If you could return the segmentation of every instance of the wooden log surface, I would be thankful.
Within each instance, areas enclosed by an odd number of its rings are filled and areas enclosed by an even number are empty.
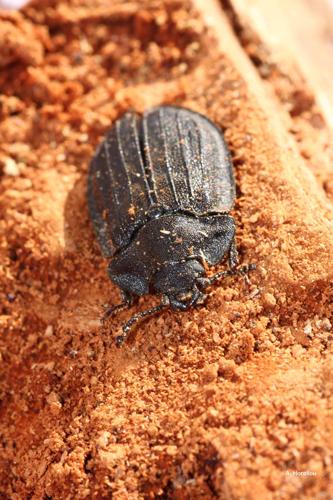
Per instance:
[[[304,0],[285,1],[243,0],[106,2],[99,0],[34,1],[21,12],[0,11],[0,137],[1,209],[0,281],[1,285],[0,386],[0,497],[13,499],[150,498],[315,498],[332,496],[333,339],[333,179],[331,58],[332,46],[332,16],[329,2]],[[206,114],[223,129],[235,164],[238,194],[234,215],[237,223],[237,239],[242,262],[257,262],[257,270],[246,280],[232,277],[212,289],[205,306],[182,313],[167,311],[140,324],[127,345],[119,351],[112,340],[127,317],[156,303],[154,296],[141,298],[139,305],[100,325],[103,304],[118,302],[120,292],[107,278],[106,267],[96,243],[86,209],[86,172],[93,151],[111,124],[128,109],[143,110],[161,103],[175,103]]]

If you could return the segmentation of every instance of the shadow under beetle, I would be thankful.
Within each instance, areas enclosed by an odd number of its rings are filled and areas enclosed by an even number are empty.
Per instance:
[[[235,197],[235,184],[231,157],[221,131],[206,117],[184,108],[172,106],[160,106],[144,113],[142,117],[134,113],[127,113],[115,123],[98,148],[91,162],[88,177],[88,206],[93,225],[104,256],[112,259],[108,268],[109,277],[122,290],[123,302],[107,310],[105,318],[116,311],[132,304],[137,297],[150,293],[162,295],[162,300],[159,305],[135,315],[123,326],[123,334],[116,338],[117,346],[121,345],[127,337],[132,326],[140,319],[170,305],[174,310],[185,310],[204,301],[206,296],[203,292],[209,285],[224,277],[239,273],[244,274],[255,268],[254,263],[236,270],[238,260],[235,242],[235,222],[229,213],[233,206]],[[228,255],[229,269],[206,277],[206,269],[221,262]]]

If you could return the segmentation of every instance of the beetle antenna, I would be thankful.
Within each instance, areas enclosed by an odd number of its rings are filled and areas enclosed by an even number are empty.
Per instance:
[[[232,276],[238,274],[246,276],[249,272],[256,269],[256,264],[252,263],[243,266],[238,269],[230,269],[226,271],[221,271],[212,276],[208,278],[207,277],[208,282],[208,286],[223,278],[228,276]]]
[[[120,347],[126,340],[134,324],[136,323],[144,317],[152,315],[166,307],[169,304],[161,302],[158,306],[153,307],[149,309],[138,313],[131,318],[122,326],[123,334],[116,337],[115,341],[117,346]]]

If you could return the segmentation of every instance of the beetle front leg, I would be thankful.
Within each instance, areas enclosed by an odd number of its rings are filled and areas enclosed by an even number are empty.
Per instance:
[[[169,298],[171,307],[176,310],[180,310],[184,311],[189,309],[189,308],[203,303],[207,296],[203,293],[195,286],[192,293],[191,298],[187,301],[182,301],[181,299],[174,297]]]
[[[135,324],[140,320],[146,317],[146,316],[150,316],[161,310],[169,305],[166,301],[162,300],[160,304],[147,310],[138,313],[128,320],[122,327],[123,333],[122,335],[118,335],[115,340],[117,347],[120,347],[127,339],[130,332]]]
[[[115,305],[108,307],[104,313],[103,317],[101,318],[101,322],[103,323],[111,316],[116,312],[131,306],[136,301],[138,297],[134,296],[128,292],[122,290],[121,292],[122,298],[122,302],[116,305]]]

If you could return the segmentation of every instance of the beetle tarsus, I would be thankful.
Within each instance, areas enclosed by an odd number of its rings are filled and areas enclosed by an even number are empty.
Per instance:
[[[254,270],[256,270],[257,267],[255,263],[251,263],[243,266],[238,270],[238,273],[246,275],[250,272]]]
[[[123,343],[125,339],[126,338],[122,335],[120,335],[115,338],[115,342],[117,347],[121,347],[121,346]]]

